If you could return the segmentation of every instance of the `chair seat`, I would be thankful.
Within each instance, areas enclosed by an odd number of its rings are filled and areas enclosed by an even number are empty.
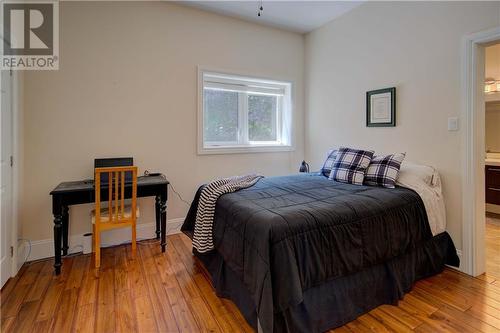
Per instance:
[[[132,209],[131,205],[125,205],[124,208],[124,212],[123,217],[120,216],[120,208],[119,211],[119,218],[124,218],[127,219],[132,217]],[[101,223],[104,223],[109,222],[109,213],[108,208],[102,208],[101,211]],[[92,224],[95,224],[95,209],[91,210]],[[139,218],[140,214],[139,206],[136,206],[136,218]],[[115,216],[113,213],[113,221],[115,220]]]

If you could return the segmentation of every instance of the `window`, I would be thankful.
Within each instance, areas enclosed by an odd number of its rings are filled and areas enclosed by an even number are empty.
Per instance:
[[[291,83],[203,71],[200,71],[200,83],[199,139],[198,150],[200,154],[241,152],[250,152],[291,150]]]

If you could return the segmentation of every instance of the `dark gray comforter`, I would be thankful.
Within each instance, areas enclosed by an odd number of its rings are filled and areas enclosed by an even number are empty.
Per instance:
[[[432,236],[423,202],[417,193],[409,189],[398,187],[394,189],[344,184],[329,180],[321,175],[304,174],[291,176],[264,178],[251,188],[224,195],[217,201],[214,224],[214,242],[216,250],[241,280],[253,299],[260,322],[265,332],[273,332],[273,314],[303,302],[303,292],[327,281],[351,274],[405,254],[420,246]],[[182,229],[188,236],[193,229],[199,190]]]

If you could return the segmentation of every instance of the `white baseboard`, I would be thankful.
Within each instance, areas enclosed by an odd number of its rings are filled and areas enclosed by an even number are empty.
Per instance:
[[[117,245],[130,242],[131,240],[130,228],[120,228],[102,232],[101,237],[101,247],[105,247]],[[55,256],[54,255],[54,244],[53,239],[32,241],[30,254],[26,261],[32,261]],[[151,223],[137,224],[137,239],[139,240],[156,238],[156,223]],[[81,252],[83,247],[83,234],[81,235],[71,235],[69,238],[69,247],[68,254],[71,254]],[[179,233],[184,218],[177,218],[175,219],[167,220],[166,231],[168,235]],[[21,266],[29,250],[29,244],[26,242],[20,246],[18,253],[18,262]]]
[[[54,244],[52,239],[46,239],[44,240],[32,241],[30,254],[26,261],[32,261],[46,258],[53,257],[54,253]],[[117,245],[129,242],[131,241],[130,231],[126,228],[107,231],[102,233],[101,247],[105,247]],[[147,223],[137,225],[137,240],[147,239],[155,238],[156,223]],[[77,253],[82,251],[83,235],[74,235],[69,237],[69,254]],[[175,218],[167,221],[167,235],[180,233],[180,229],[185,218]],[[25,242],[19,245],[18,252],[18,266],[20,269],[29,250],[29,244]],[[457,249],[457,255],[462,262],[462,251]],[[462,263],[457,270],[466,273],[463,269]],[[458,268],[449,266],[454,269]]]

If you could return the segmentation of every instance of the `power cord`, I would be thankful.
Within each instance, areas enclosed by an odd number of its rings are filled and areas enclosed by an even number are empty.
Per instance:
[[[23,266],[24,264],[25,263],[26,263],[31,254],[32,246],[32,244],[30,240],[29,239],[19,238],[18,241],[20,241],[27,242],[29,246],[27,255],[26,256],[24,260],[23,261]]]
[[[183,199],[180,194],[176,191],[172,183],[170,183],[170,185],[172,189],[172,190],[179,198],[179,199],[189,207],[191,206],[191,202],[189,202]]]
[[[69,255],[62,256],[63,258],[67,258],[76,256],[82,254],[83,250],[83,245],[75,245],[75,246],[69,249],[68,251]],[[139,242],[137,244],[141,245],[158,243],[160,240],[153,238],[155,239],[143,238],[139,238],[135,241]],[[19,241],[23,241],[28,243],[29,245],[29,250],[22,264],[26,263],[31,253],[31,247],[32,249],[31,241],[28,239],[18,239]],[[105,248],[123,245],[128,244],[130,244],[130,241],[126,241],[121,243],[113,245],[108,244],[104,244],[101,248]],[[72,252],[77,248],[81,248],[81,251],[76,252]],[[40,260],[45,260],[48,258],[44,258],[37,260],[31,262],[36,262]]]
[[[68,250],[71,254],[64,256],[66,258],[75,256],[81,254],[83,251],[83,245],[77,245]],[[170,182],[169,184],[173,191],[181,201],[189,207],[191,206],[191,202],[185,200],[175,189],[174,185]],[[137,242],[143,242],[138,245],[152,244],[160,242],[156,239],[149,239],[146,238],[142,239],[137,239]],[[29,248],[28,253],[23,262],[23,264],[27,262],[27,260],[31,254],[32,245],[30,239],[23,239],[21,238],[17,241],[24,241],[29,244]],[[126,244],[130,243],[127,241],[116,245],[104,245],[100,247],[102,248],[117,246]],[[155,175],[146,170],[145,169],[144,176],[150,176]],[[82,251],[71,253],[77,248],[81,248]],[[165,175],[161,174],[161,178],[162,177],[166,179]],[[44,258],[39,260],[45,260]]]
[[[191,202],[185,200],[175,189],[174,185],[170,182],[170,187],[171,187],[173,192],[177,195],[181,202],[182,202],[188,206],[189,207],[191,206]],[[162,174],[158,173],[152,173],[147,170],[144,171],[144,176],[160,176],[165,179],[166,179],[166,176]]]
[[[81,251],[77,252],[74,253],[84,252],[83,251],[83,245],[79,244],[80,245],[76,245],[68,250],[68,254],[69,253],[73,252],[76,248],[81,248]]]
[[[140,238],[136,239],[138,245],[148,245],[158,243],[160,242],[160,240],[153,238],[154,239],[144,238]],[[67,252],[71,252],[78,247],[82,248],[82,251],[76,252],[71,253],[65,256],[62,257],[64,258],[68,258],[77,256],[82,254],[83,252],[83,245],[76,245]],[[124,241],[124,242],[117,244],[105,244],[101,246],[101,249],[104,248],[114,247],[123,245],[130,244],[130,241]],[[47,259],[45,258],[43,259],[39,259],[42,260]]]
[[[138,245],[147,245],[151,244],[158,243],[161,241],[155,238],[152,239],[148,238],[137,238],[136,241]],[[113,245],[105,244],[100,247],[102,248],[106,248],[124,245],[126,244],[130,244],[132,242],[128,241],[124,241],[124,242],[117,244]]]

